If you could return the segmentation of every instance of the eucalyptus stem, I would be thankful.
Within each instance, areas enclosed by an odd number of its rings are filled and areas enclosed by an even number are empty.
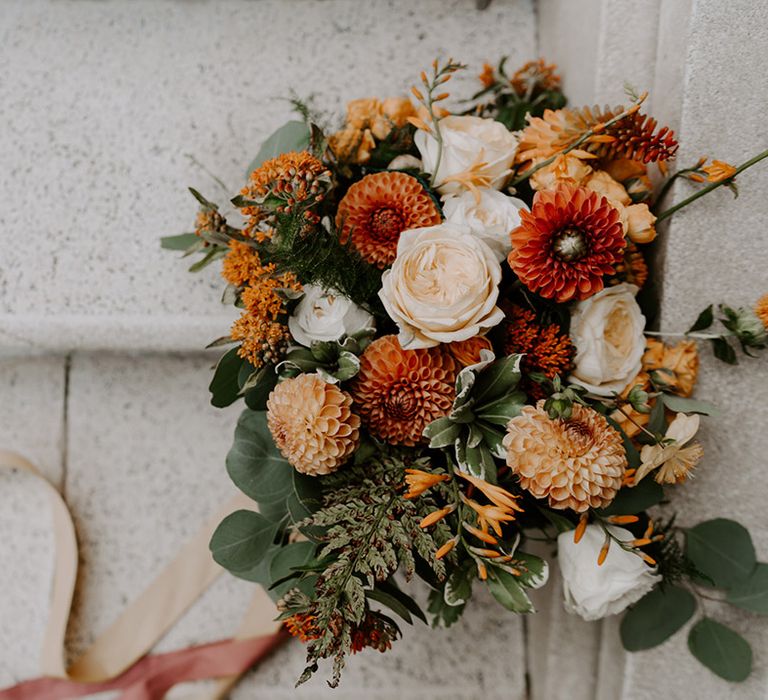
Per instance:
[[[598,124],[586,131],[577,139],[567,147],[535,165],[529,168],[519,175],[512,181],[510,186],[515,186],[527,179],[533,174],[539,170],[549,165],[557,159],[560,155],[564,155],[575,149],[587,140],[593,136],[604,131],[611,126],[628,116],[638,111],[640,106],[647,96],[647,92],[645,92],[637,98],[632,106],[606,122]]]
[[[722,334],[717,334],[693,332],[663,332],[645,331],[644,334],[649,336],[662,337],[679,337],[692,338],[702,340],[714,340],[722,337]]]
[[[656,223],[660,222],[686,206],[690,204],[711,191],[723,185],[727,185],[740,173],[764,159],[768,156],[768,149],[767,149],[737,167],[735,171],[731,176],[715,182],[711,183],[692,195],[659,214],[656,219]]]

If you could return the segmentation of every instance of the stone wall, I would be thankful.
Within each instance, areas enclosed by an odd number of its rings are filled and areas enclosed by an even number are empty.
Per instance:
[[[157,243],[158,236],[187,230],[195,206],[183,185],[218,194],[208,169],[234,190],[260,141],[290,115],[282,95],[317,93],[317,107],[337,111],[353,96],[401,94],[435,55],[452,55],[474,66],[507,53],[512,64],[542,54],[561,63],[572,102],[621,101],[624,80],[652,91],[652,110],[681,130],[683,164],[703,153],[737,163],[768,143],[762,110],[767,103],[768,10],[761,3],[709,0],[495,0],[480,13],[472,0],[275,0],[215,2],[116,2],[6,0],[0,7],[0,242],[0,445],[28,454],[66,492],[80,537],[82,571],[69,639],[72,655],[83,649],[145,585],[190,533],[232,491],[222,467],[237,411],[209,408],[206,387],[211,356],[198,350],[226,330],[232,315],[216,303],[221,286],[214,269],[195,277]],[[768,698],[768,624],[729,611],[721,613],[751,641],[756,653],[756,673],[741,687],[723,683],[689,658],[683,634],[655,651],[628,656],[621,651],[614,620],[592,626],[563,613],[557,584],[536,599],[541,614],[524,620],[504,616],[483,596],[451,634],[413,627],[390,655],[365,654],[355,659],[340,689],[331,694],[320,680],[297,692],[291,687],[303,661],[300,645],[288,645],[247,679],[233,697],[438,698],[641,700],[656,697],[658,684],[676,698]],[[744,175],[739,201],[719,191],[675,219],[664,235],[662,327],[680,328],[710,301],[750,302],[768,287],[768,238],[762,224],[768,167]],[[714,513],[732,513],[752,528],[761,558],[768,557],[759,456],[768,453],[765,406],[756,374],[716,366],[705,351],[700,391],[718,402],[726,416],[704,434],[709,455],[679,504],[686,522]],[[3,476],[0,515],[0,686],[35,675],[47,604],[52,546],[47,506],[38,486],[30,478]],[[249,584],[225,576],[159,645],[161,651],[230,634],[249,599]]]

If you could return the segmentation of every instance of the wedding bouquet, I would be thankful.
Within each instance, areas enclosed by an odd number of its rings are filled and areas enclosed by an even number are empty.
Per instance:
[[[449,626],[459,618],[477,586],[484,586],[511,613],[533,613],[527,591],[547,583],[548,567],[540,542],[549,543],[562,573],[566,609],[590,620],[626,611],[620,633],[627,650],[645,649],[661,643],[692,618],[702,595],[768,614],[768,564],[758,563],[748,531],[732,520],[719,518],[684,528],[658,506],[688,482],[703,454],[696,437],[701,415],[713,416],[712,406],[692,398],[699,364],[697,342],[709,341],[717,358],[730,363],[767,345],[768,295],[753,309],[709,306],[673,344],[647,328],[655,313],[647,251],[661,221],[718,186],[736,191],[735,175],[766,156],[766,152],[737,168],[717,160],[670,171],[678,145],[671,131],[640,111],[645,95],[628,90],[627,107],[568,108],[554,66],[535,60],[508,76],[504,64],[483,67],[477,94],[447,110],[446,84],[463,65],[435,62],[409,97],[351,101],[343,124],[330,125],[297,99],[302,120],[287,123],[264,143],[229,214],[193,189],[200,206],[194,233],[164,239],[164,247],[202,254],[193,271],[221,258],[225,301],[243,312],[227,336],[212,345],[234,345],[218,362],[210,387],[215,407],[245,401],[227,463],[228,476],[254,501],[253,509],[234,512],[221,523],[209,544],[215,560],[236,576],[261,584],[273,594],[287,629],[306,644],[308,663],[299,682],[311,677],[321,659],[332,659],[335,686],[348,654],[370,647],[386,652],[401,633],[394,617]],[[702,613],[688,634],[693,655],[724,679],[741,681],[751,672],[751,647],[738,634]],[[680,178],[697,190],[667,210],[662,209],[669,187]],[[402,586],[416,576],[430,587],[425,610]]]

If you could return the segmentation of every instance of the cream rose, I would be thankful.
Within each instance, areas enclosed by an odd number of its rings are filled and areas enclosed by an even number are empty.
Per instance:
[[[380,296],[387,312],[400,328],[398,339],[405,350],[431,347],[439,344],[465,340],[484,332],[502,321],[505,315],[496,305],[502,269],[492,250],[480,239],[472,235],[468,228],[448,223],[401,232],[396,258],[391,268],[383,273]]]
[[[469,227],[472,234],[484,241],[493,251],[499,261],[503,261],[511,250],[510,232],[520,224],[519,210],[528,208],[522,200],[507,196],[497,190],[482,188],[475,193],[467,191],[456,195],[447,195],[443,200],[443,210],[447,222]]]
[[[288,321],[289,330],[295,341],[309,348],[313,341],[334,341],[345,335],[351,335],[366,328],[374,328],[373,316],[336,291],[324,289],[316,285],[308,284],[303,287],[304,295]]]
[[[635,299],[637,288],[633,285],[621,284],[606,289],[575,305],[572,312],[570,333],[576,349],[575,366],[570,378],[573,383],[581,385],[594,395],[606,396],[623,391],[639,372],[645,347],[644,331],[645,320]]]
[[[433,175],[436,188],[442,194],[454,194],[468,188],[468,183],[475,187],[483,186],[498,190],[502,188],[510,172],[518,144],[517,137],[496,120],[470,116],[446,116],[438,122],[443,143],[441,156],[439,143],[432,134],[422,130],[415,132],[414,141],[421,154],[425,171]]]
[[[599,525],[590,524],[578,544],[574,543],[573,531],[562,532],[558,538],[558,561],[563,580],[565,609],[589,621],[620,613],[627,607],[647,594],[662,578],[638,556],[625,550],[615,542],[611,544],[606,558],[601,566],[596,563],[606,536]],[[622,541],[631,541],[635,537],[626,529],[609,526],[610,533]]]

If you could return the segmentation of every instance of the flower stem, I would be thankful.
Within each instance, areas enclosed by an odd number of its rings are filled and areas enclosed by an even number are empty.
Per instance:
[[[736,168],[734,174],[730,177],[711,183],[692,195],[659,214],[657,217],[656,223],[660,222],[691,203],[713,190],[721,186],[729,183],[740,173],[764,159],[768,156],[768,149],[767,149],[747,161]]]
[[[615,408],[621,413],[634,425],[652,439],[654,440],[655,445],[658,441],[656,435],[655,435],[635,421],[630,414],[627,413],[621,406],[617,404]]]
[[[633,105],[615,117],[603,123],[597,124],[585,132],[569,146],[537,164],[532,166],[519,175],[511,182],[511,186],[515,186],[527,179],[533,174],[539,170],[555,161],[558,156],[566,154],[575,149],[591,137],[598,133],[604,132],[609,127],[633,113],[637,112],[640,106],[647,96],[647,91],[636,99]]]
[[[645,335],[660,337],[681,337],[692,338],[702,340],[712,340],[720,338],[722,334],[717,334],[693,332],[661,332],[645,331]]]

